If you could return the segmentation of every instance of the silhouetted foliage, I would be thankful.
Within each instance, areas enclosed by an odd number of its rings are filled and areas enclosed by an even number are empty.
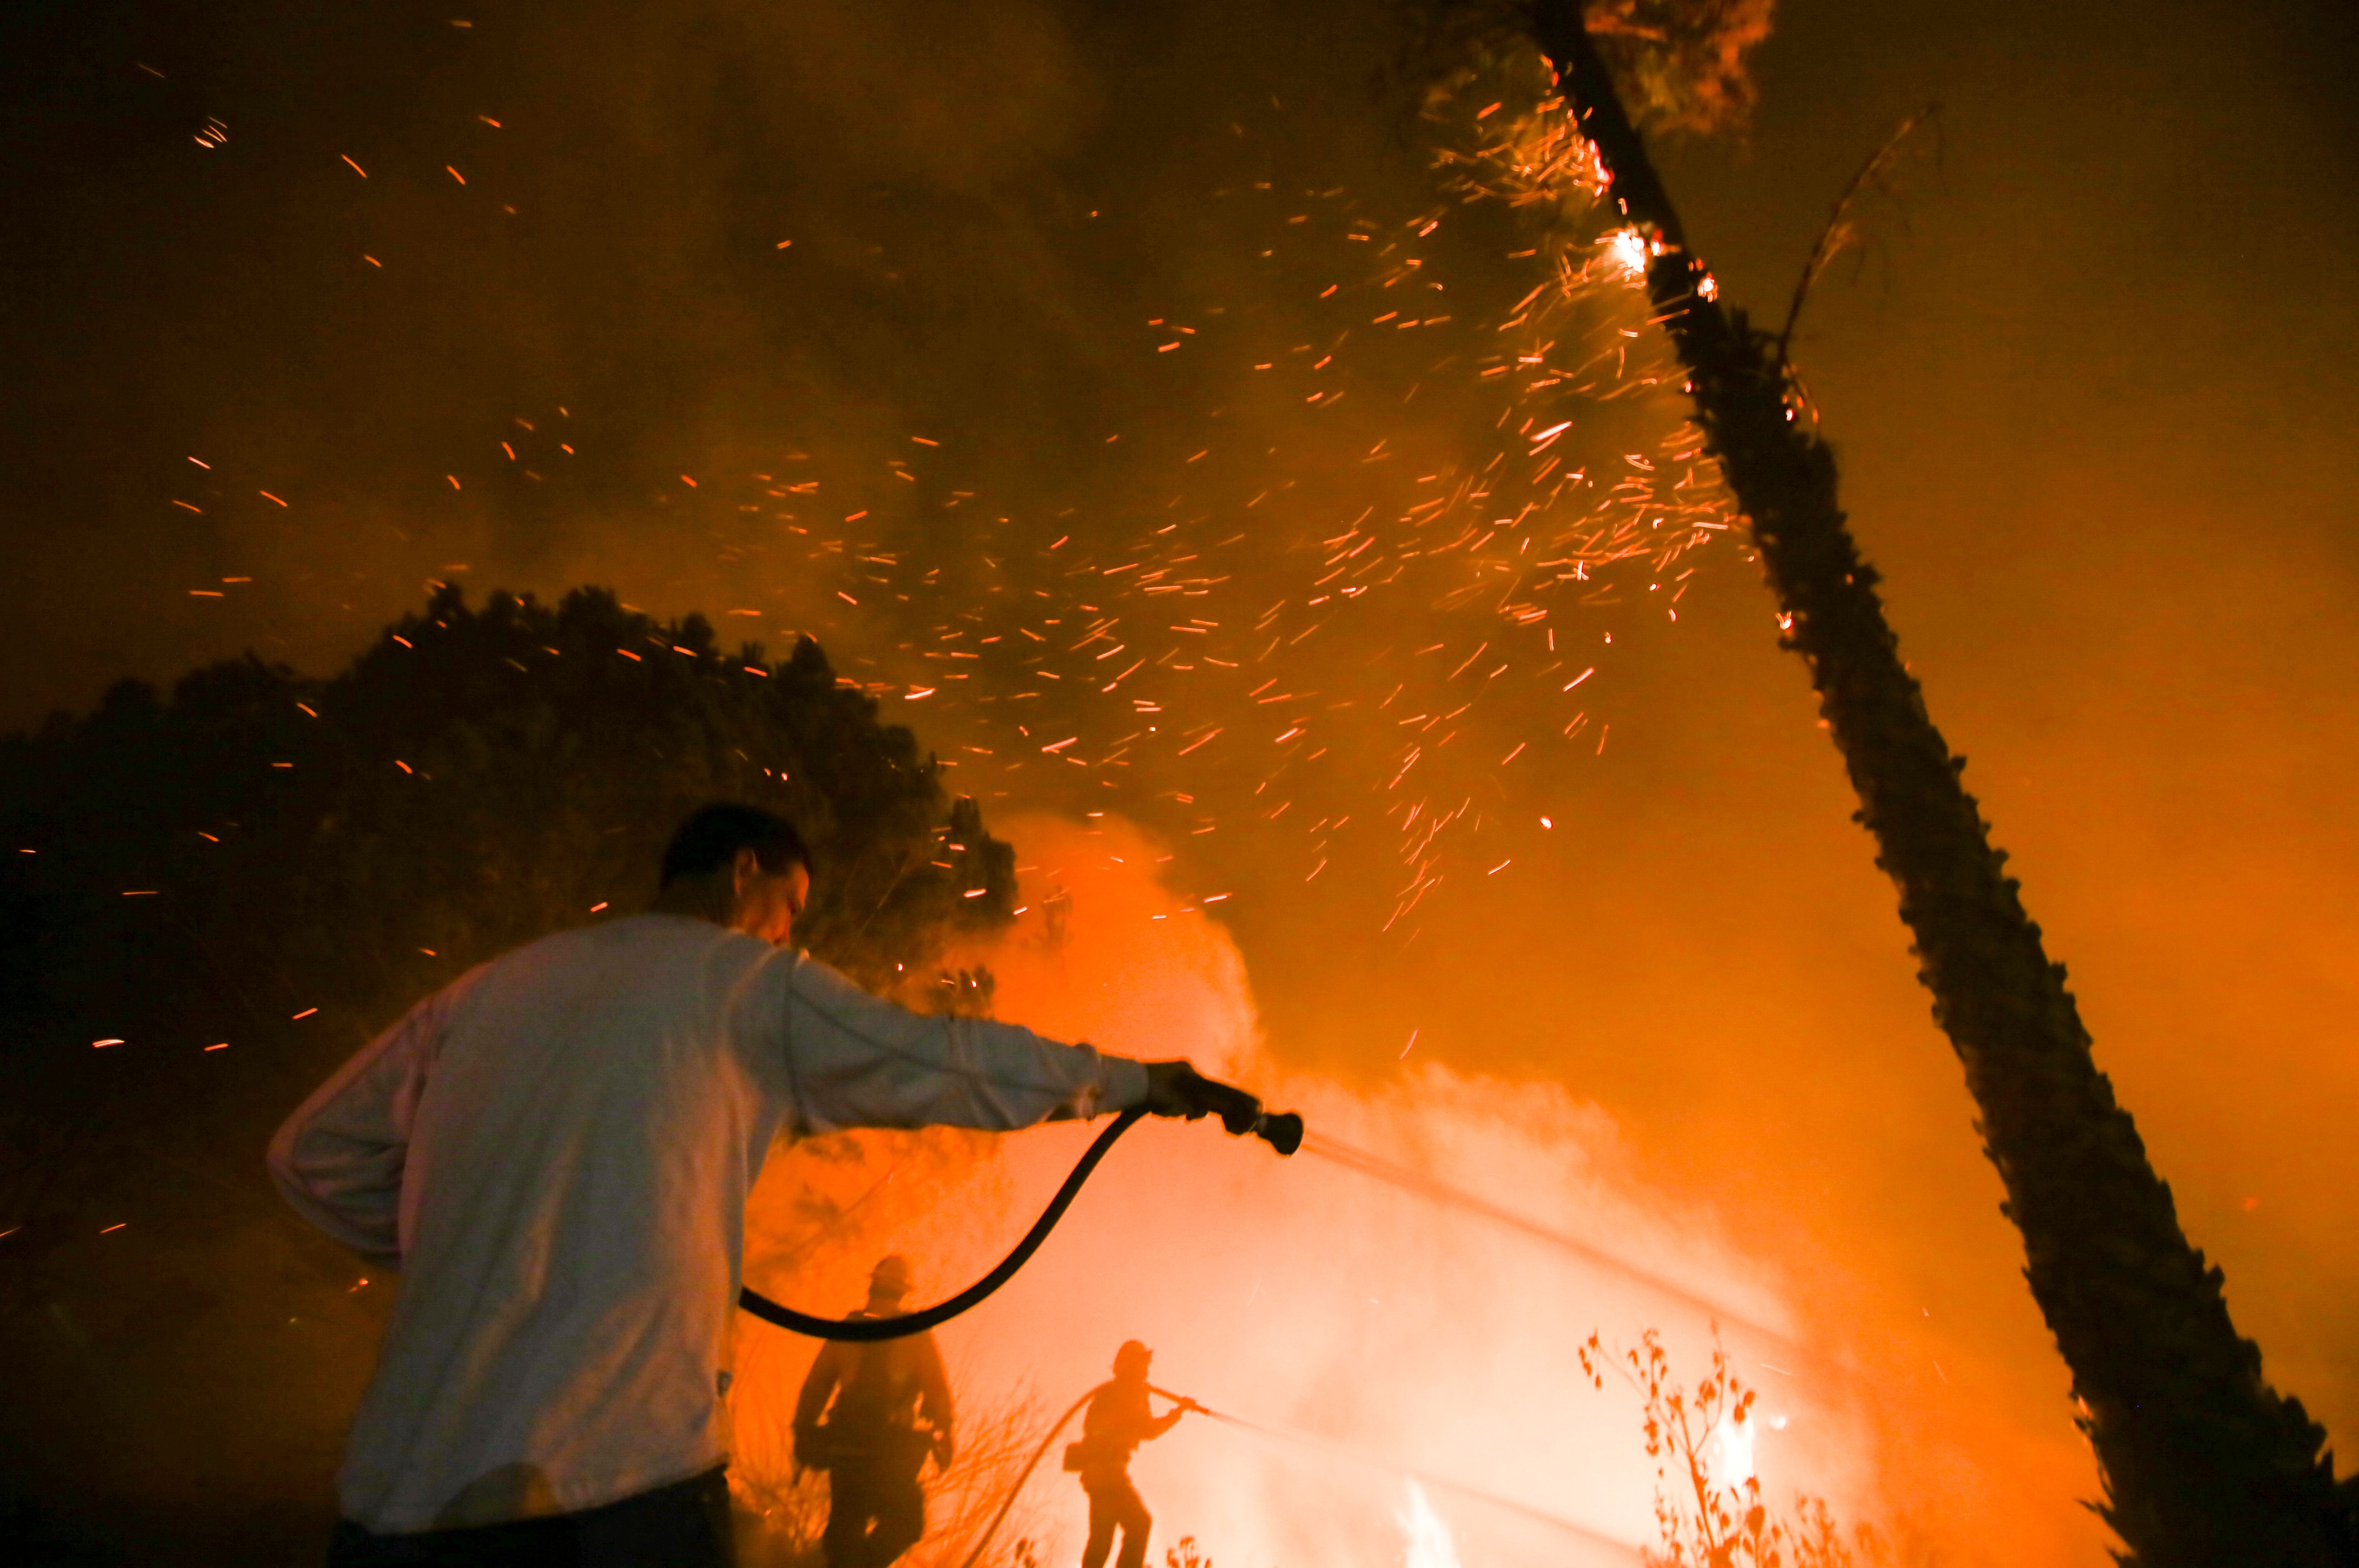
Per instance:
[[[1906,666],[1838,501],[1835,459],[1809,419],[1779,340],[1719,302],[1617,91],[1615,71],[1571,0],[1538,8],[1535,40],[1557,67],[1630,222],[1652,233],[1649,297],[1687,371],[1698,424],[1751,527],[1792,648],[1805,659],[1885,870],[1895,881],[1939,1022],[1962,1062],[1984,1142],[2026,1246],[2028,1281],[2068,1366],[2107,1489],[2103,1514],[2145,1568],[2235,1563],[2320,1568],[2359,1562],[2359,1493],[2335,1481],[2322,1428],[2263,1378],[2259,1348],[2234,1330],[2218,1270],[2186,1238],[2133,1123],[2098,1068],[2061,966],[2051,963],[1947,746]]]
[[[879,989],[908,975],[916,1005],[988,1007],[988,975],[918,976],[946,937],[1005,921],[1015,888],[1013,851],[988,837],[973,802],[946,797],[935,764],[809,640],[775,666],[756,647],[725,655],[701,617],[662,626],[597,590],[578,590],[555,607],[498,594],[476,609],[445,587],[332,678],[313,680],[247,657],[192,672],[166,697],[136,681],[115,686],[97,711],[0,744],[0,1343],[61,1353],[54,1392],[83,1426],[109,1420],[92,1388],[121,1379],[128,1429],[140,1382],[222,1378],[205,1397],[326,1466],[374,1328],[372,1296],[350,1261],[282,1211],[260,1167],[269,1129],[341,1060],[408,1006],[473,964],[550,931],[638,910],[652,894],[662,844],[690,808],[717,798],[780,809],[802,827],[818,865],[798,941]],[[16,1399],[16,1421],[0,1417],[0,1464],[62,1413]]]
[[[1922,1561],[1921,1553],[1904,1558],[1866,1525],[1843,1533],[1824,1499],[1798,1493],[1791,1513],[1780,1513],[1764,1500],[1764,1487],[1751,1465],[1757,1392],[1741,1381],[1715,1338],[1712,1370],[1690,1389],[1676,1378],[1657,1331],[1649,1329],[1637,1347],[1610,1351],[1595,1332],[1577,1350],[1582,1370],[1600,1389],[1609,1368],[1640,1396],[1646,1452],[1656,1466],[1657,1546],[1641,1554],[1648,1568],[1881,1568],[1905,1561]]]

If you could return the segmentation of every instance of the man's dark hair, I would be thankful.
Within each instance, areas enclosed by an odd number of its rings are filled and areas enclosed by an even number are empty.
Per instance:
[[[748,805],[723,802],[705,805],[692,813],[675,833],[663,856],[660,885],[667,887],[680,877],[710,875],[731,866],[740,849],[751,849],[764,872],[780,876],[794,865],[810,866],[810,853],[797,830],[784,819],[769,811]]]

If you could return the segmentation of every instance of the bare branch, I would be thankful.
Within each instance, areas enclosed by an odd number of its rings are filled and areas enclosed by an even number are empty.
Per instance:
[[[1859,234],[1849,220],[1854,199],[1869,189],[1886,189],[1882,181],[1899,161],[1904,147],[1919,130],[1932,127],[1937,136],[1940,105],[1936,102],[1905,119],[1873,156],[1857,171],[1838,198],[1795,287],[1787,318],[1777,337],[1778,359],[1787,360],[1790,338],[1812,286],[1829,265]]]

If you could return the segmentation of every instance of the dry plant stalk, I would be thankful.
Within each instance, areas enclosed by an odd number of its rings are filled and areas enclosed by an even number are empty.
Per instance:
[[[1878,1568],[1894,1561],[1879,1536],[1863,1524],[1846,1540],[1823,1499],[1798,1493],[1791,1515],[1778,1515],[1764,1501],[1761,1482],[1756,1474],[1723,1479],[1712,1454],[1745,1434],[1757,1395],[1734,1374],[1715,1335],[1711,1371],[1690,1390],[1674,1377],[1658,1332],[1649,1328],[1636,1348],[1610,1352],[1595,1332],[1578,1349],[1582,1368],[1600,1389],[1609,1367],[1641,1396],[1647,1455],[1657,1463],[1655,1509],[1660,1547],[1645,1554],[1647,1562],[1668,1568]]]

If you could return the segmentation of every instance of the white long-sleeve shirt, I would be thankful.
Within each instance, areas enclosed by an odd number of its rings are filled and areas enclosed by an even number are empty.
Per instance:
[[[344,1516],[384,1534],[591,1508],[698,1474],[725,1461],[728,1437],[719,1388],[740,1280],[744,1202],[776,1133],[937,1125],[1002,1130],[1142,1104],[1148,1089],[1143,1066],[991,1020],[923,1017],[866,994],[825,964],[690,917],[653,913],[550,936],[474,970],[423,1002],[344,1066],[290,1117],[272,1141],[268,1164],[282,1192],[305,1218],[364,1258],[403,1274],[377,1368],[357,1413],[339,1487]]]

